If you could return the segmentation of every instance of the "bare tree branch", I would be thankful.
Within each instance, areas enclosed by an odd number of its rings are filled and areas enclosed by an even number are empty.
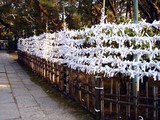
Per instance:
[[[113,13],[116,18],[117,14],[117,13],[113,5],[110,0],[108,0],[110,6]]]
[[[7,23],[0,18],[0,23],[7,28],[11,29],[11,28],[10,24]]]
[[[155,19],[158,20],[160,20],[160,10],[156,3],[157,3],[157,0],[151,0],[153,1],[149,0],[146,0],[146,1],[150,6],[150,16],[153,18],[152,21]]]

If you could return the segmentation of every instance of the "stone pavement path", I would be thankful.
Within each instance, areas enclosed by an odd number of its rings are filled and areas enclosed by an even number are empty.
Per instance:
[[[71,110],[64,109],[55,101],[48,96],[40,87],[32,82],[29,77],[26,73],[13,58],[9,57],[9,55],[4,51],[0,51],[0,120],[77,120],[77,118],[69,111]]]

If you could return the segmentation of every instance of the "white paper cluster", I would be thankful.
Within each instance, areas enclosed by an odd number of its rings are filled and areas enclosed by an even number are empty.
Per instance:
[[[64,29],[63,31],[56,32],[52,34],[48,33],[43,34],[39,36],[35,36],[28,38],[23,39],[23,38],[19,39],[18,48],[19,50],[35,56],[43,58],[49,61],[62,63],[66,63],[70,68],[80,70],[89,74],[103,74],[104,76],[111,77],[120,72],[121,73],[128,75],[133,78],[136,74],[140,79],[144,76],[152,76],[156,81],[160,75],[160,21],[155,21],[151,24],[143,21],[138,24],[129,23],[125,24],[110,24],[110,23],[95,25],[90,28],[86,28],[83,30],[68,30]]]

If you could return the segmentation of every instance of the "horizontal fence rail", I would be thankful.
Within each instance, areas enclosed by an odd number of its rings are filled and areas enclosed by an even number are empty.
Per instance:
[[[19,61],[23,63],[47,82],[66,96],[70,98],[78,103],[91,113],[92,113],[95,119],[100,120],[144,120],[158,120],[160,115],[160,89],[157,89],[160,85],[159,81],[150,80],[150,78],[142,83],[140,89],[136,98],[132,95],[133,89],[132,85],[132,81],[126,75],[125,77],[120,73],[119,76],[108,78],[98,75],[99,76],[91,75],[87,74],[78,70],[74,70],[70,68],[68,68],[66,64],[54,63],[45,59],[27,53],[19,50],[18,53],[18,57]]]

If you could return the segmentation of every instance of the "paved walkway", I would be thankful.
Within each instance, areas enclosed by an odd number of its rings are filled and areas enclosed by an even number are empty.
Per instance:
[[[72,114],[70,110],[64,109],[55,101],[48,96],[42,89],[31,81],[29,77],[24,70],[20,67],[16,61],[10,57],[9,56],[5,51],[0,51],[0,120],[77,120],[77,118]]]

